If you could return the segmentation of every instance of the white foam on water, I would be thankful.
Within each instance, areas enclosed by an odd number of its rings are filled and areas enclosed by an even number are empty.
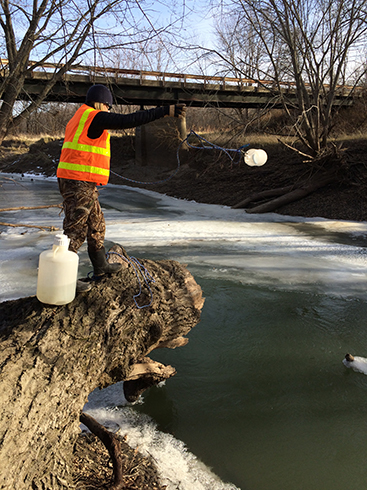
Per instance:
[[[152,457],[156,464],[162,484],[167,486],[167,490],[238,490],[236,486],[229,483],[225,483],[194,455],[188,451],[184,443],[171,435],[158,430],[154,421],[147,415],[134,411],[128,403],[123,392],[123,381],[102,390],[96,389],[89,396],[89,401],[84,407],[84,411],[96,419],[99,423],[122,436],[127,436],[127,442],[133,449],[138,448],[141,455]],[[143,403],[142,398],[136,403]],[[161,382],[160,386],[165,385]]]
[[[346,367],[351,368],[355,371],[367,375],[367,358],[362,357],[358,356],[353,356],[355,360],[351,361],[347,361],[346,359],[343,359],[343,363]]]
[[[122,436],[127,436],[127,442],[133,449],[137,448],[142,455],[152,457],[156,464],[162,484],[167,485],[167,490],[239,490],[232,484],[223,482],[203,463],[187,449],[184,443],[170,434],[159,431],[155,423],[149,416],[136,412],[126,400],[123,393],[123,381],[102,390],[96,389],[90,394],[88,403],[84,406],[84,411],[110,430]],[[142,398],[136,403],[143,403]]]
[[[240,490],[236,486],[230,483],[225,483],[194,455],[188,451],[184,443],[171,435],[158,430],[155,423],[146,415],[135,412],[131,407],[109,409],[102,408],[88,409],[86,406],[85,411],[100,423],[122,436],[127,436],[127,442],[133,449],[137,448],[142,455],[153,459],[156,464],[162,485],[167,485],[167,490]]]

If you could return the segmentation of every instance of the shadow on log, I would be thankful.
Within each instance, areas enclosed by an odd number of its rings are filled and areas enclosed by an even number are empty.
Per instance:
[[[119,381],[125,381],[124,388],[127,399],[135,400],[143,390],[175,374],[175,368],[154,362],[146,356],[153,350],[162,347],[174,348],[188,343],[185,336],[198,323],[203,303],[201,288],[184,266],[174,261],[166,260],[160,261],[140,260],[155,282],[150,284],[153,299],[150,307],[138,308],[133,298],[140,290],[136,272],[125,260],[126,252],[118,244],[110,250],[120,254],[110,256],[110,261],[121,261],[127,266],[117,275],[101,278],[89,292],[78,296],[69,305],[53,306],[41,304],[34,296],[0,303],[0,332],[1,338],[0,371],[0,489],[75,489],[72,461],[73,446],[80,431],[80,413],[93,389],[106,387]],[[148,305],[151,294],[144,287],[138,300]]]

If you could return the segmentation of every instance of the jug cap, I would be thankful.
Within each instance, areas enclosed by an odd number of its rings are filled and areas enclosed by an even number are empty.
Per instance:
[[[56,234],[54,238],[54,245],[59,246],[64,246],[68,248],[69,246],[70,240],[67,235],[63,234]]]

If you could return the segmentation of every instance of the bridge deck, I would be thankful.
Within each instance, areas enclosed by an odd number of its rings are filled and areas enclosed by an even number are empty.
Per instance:
[[[88,88],[95,83],[103,83],[111,88],[117,104],[154,105],[185,103],[190,106],[202,107],[209,106],[254,108],[267,106],[274,107],[280,107],[280,95],[285,96],[296,103],[294,83],[286,82],[278,89],[273,82],[265,80],[255,81],[248,79],[228,77],[181,74],[162,72],[130,70],[115,68],[99,68],[84,66],[79,66],[63,76],[62,80],[56,83],[46,100],[61,102],[83,102]],[[21,98],[26,100],[37,96],[41,92],[43,87],[52,77],[58,66],[48,63],[34,69],[26,79],[24,89],[21,94]],[[347,86],[340,86],[335,104],[345,103],[353,87]],[[0,75],[0,81],[7,76],[7,60],[1,60]]]

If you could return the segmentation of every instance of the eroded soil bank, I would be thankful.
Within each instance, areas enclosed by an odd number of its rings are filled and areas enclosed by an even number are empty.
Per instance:
[[[189,156],[178,170],[164,168],[136,166],[134,160],[134,143],[132,138],[126,137],[112,137],[112,149],[111,170],[125,178],[111,174],[110,183],[142,187],[175,197],[205,203],[233,206],[251,194],[292,184],[296,186],[310,174],[310,167],[296,154],[288,150],[279,144],[266,145],[262,148],[268,153],[268,162],[262,167],[249,167],[243,163],[235,164],[222,152],[190,150]],[[363,139],[354,139],[344,143],[346,166],[345,176],[337,183],[329,185],[300,200],[279,208],[276,212],[282,214],[309,217],[321,217],[333,219],[361,221],[367,220],[367,141]],[[28,147],[25,143],[7,141],[0,149],[0,171],[5,172],[44,174],[48,176],[55,175],[62,140],[43,139]],[[147,186],[141,182],[150,182]],[[161,183],[150,184],[157,181]]]

